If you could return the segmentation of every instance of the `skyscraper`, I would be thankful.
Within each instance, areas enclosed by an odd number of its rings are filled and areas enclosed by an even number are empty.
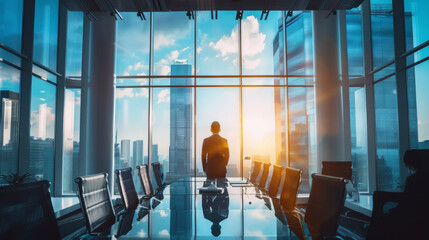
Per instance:
[[[192,160],[191,155],[192,129],[191,125],[192,119],[192,108],[191,104],[192,94],[191,88],[181,87],[177,87],[175,88],[171,88],[170,97],[170,136],[169,159],[169,174],[166,178],[175,179],[192,175]],[[176,60],[175,64],[171,65],[171,75],[191,75],[192,67],[186,60]],[[171,78],[171,85],[176,85],[185,86],[191,84],[191,78]]]
[[[143,160],[143,140],[135,140],[137,141],[133,141],[133,162],[131,166],[134,169],[137,165],[141,165],[144,163]]]
[[[131,165],[131,159],[130,152],[131,154],[130,144],[130,140],[128,139],[123,139],[125,140],[121,140],[121,161],[123,161],[121,168],[126,167],[132,166]]]
[[[0,91],[0,96],[1,100],[0,105],[0,112],[1,116],[0,123],[0,174],[8,174],[17,172],[18,150],[18,139],[19,117],[19,94],[15,92],[9,91]]]

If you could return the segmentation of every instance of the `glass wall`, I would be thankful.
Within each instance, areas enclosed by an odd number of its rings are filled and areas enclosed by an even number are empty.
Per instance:
[[[283,12],[272,11],[266,20],[260,18],[260,12],[246,12],[242,20],[235,19],[236,12],[226,11],[219,11],[217,17],[211,16],[211,12],[194,12],[195,19],[189,19],[184,12],[145,14],[151,18],[143,21],[133,15],[125,14],[124,21],[118,22],[116,50],[117,54],[116,63],[117,87],[116,122],[117,140],[115,144],[115,168],[119,168],[126,157],[132,159],[130,142],[141,138],[145,149],[151,147],[152,156],[145,156],[144,163],[158,162],[162,164],[166,181],[173,181],[179,178],[205,175],[202,168],[201,151],[203,140],[211,135],[210,126],[213,121],[219,121],[221,125],[220,135],[228,140],[230,155],[227,171],[227,177],[247,177],[252,161],[242,160],[245,155],[250,159],[265,161],[284,166],[290,165],[303,168],[306,178],[302,192],[309,192],[308,179],[310,169],[315,168],[315,140],[313,76],[311,12],[300,13],[285,26]],[[301,104],[303,111],[297,114],[303,115],[305,132],[288,132],[288,89],[292,92],[299,88],[302,98],[289,98],[294,104]],[[290,72],[304,76],[289,79],[291,85],[305,85],[309,87],[289,88],[285,77],[285,29],[288,34],[287,39],[289,45],[287,50],[290,55]],[[289,135],[293,135],[301,148],[306,148],[305,153],[291,156],[287,153]],[[140,108],[149,116],[143,117],[151,119],[151,127],[141,120]],[[144,98],[150,98],[151,106],[146,102],[140,102]],[[294,125],[294,129],[303,130],[302,126]],[[262,77],[244,77],[247,75],[262,75]],[[140,133],[134,129],[145,129],[145,133]],[[146,129],[151,129],[151,136],[147,135]],[[130,35],[142,37],[130,39]],[[130,136],[122,133],[130,130]],[[191,76],[195,74],[197,78],[182,76]],[[150,32],[150,20],[153,27]],[[152,47],[148,42],[152,38]],[[147,141],[151,137],[151,146]],[[273,79],[272,75],[280,76]]]
[[[33,55],[34,61],[47,67],[55,71],[57,64],[57,52],[58,30],[58,18],[59,0],[36,0],[35,3],[34,35]],[[43,75],[37,71],[38,75]]]
[[[21,52],[22,24],[23,14],[23,0],[10,1],[6,0],[0,0],[0,43],[1,43],[18,52]],[[16,65],[20,66],[21,62],[19,58],[3,49],[0,48],[0,58],[7,59],[12,62]]]
[[[20,104],[19,100],[21,72],[15,68],[0,62],[0,95],[1,99],[0,112],[0,175],[6,175],[18,172],[18,151],[19,129],[19,108]]]
[[[63,132],[63,167],[62,171],[63,187],[63,194],[72,194],[76,192],[77,186],[75,182],[75,178],[79,176],[79,157],[80,135],[80,120],[81,98],[81,89],[66,89],[65,92],[64,109]]]
[[[31,103],[30,137],[30,154],[29,173],[33,176],[35,180],[42,180],[46,179],[53,183],[54,169],[55,126],[56,86],[49,83],[34,76],[32,80]]]
[[[82,57],[83,35],[83,12],[69,11],[67,13],[67,26],[66,59],[66,70],[65,75],[68,77],[72,77],[76,79],[80,80],[82,65]]]

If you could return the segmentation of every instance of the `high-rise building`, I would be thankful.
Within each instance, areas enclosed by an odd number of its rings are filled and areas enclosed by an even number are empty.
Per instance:
[[[170,136],[169,159],[169,173],[167,178],[174,179],[182,177],[191,176],[193,173],[191,148],[192,136],[192,108],[191,104],[192,98],[192,92],[191,88],[181,87],[171,88],[170,97]],[[184,76],[192,74],[192,66],[185,60],[176,60],[175,64],[171,65],[171,74]],[[191,78],[171,78],[171,85],[182,85],[186,86],[191,84]]]
[[[0,106],[0,112],[1,116],[0,123],[0,174],[9,174],[17,172],[18,150],[19,107],[19,94],[15,92],[9,91],[0,91],[0,97],[1,101]]]
[[[143,140],[135,140],[137,141],[133,141],[133,159],[132,168],[134,169],[136,165],[141,165],[144,163],[143,160]]]
[[[130,154],[131,154],[130,144],[130,140],[128,139],[123,139],[125,140],[121,140],[121,159],[122,163],[120,164],[124,165],[120,167],[122,168],[123,167],[127,167],[131,166],[131,158]]]

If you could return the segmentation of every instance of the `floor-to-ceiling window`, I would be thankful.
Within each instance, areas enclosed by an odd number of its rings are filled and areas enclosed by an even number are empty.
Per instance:
[[[219,121],[221,125],[220,135],[227,138],[230,151],[227,177],[247,177],[253,159],[285,166],[300,168],[304,170],[303,192],[309,192],[309,171],[315,163],[315,140],[313,78],[311,13],[303,12],[285,22],[285,12],[273,10],[266,19],[260,12],[245,12],[241,19],[236,17],[236,12],[220,11],[214,14],[202,11],[187,16],[185,12],[163,13],[144,13],[146,20],[142,20],[133,14],[124,14],[124,20],[117,23],[116,62],[116,114],[115,168],[160,162],[167,182],[183,177],[204,176],[201,160],[202,140],[211,135],[210,126],[213,121]],[[143,161],[135,161],[140,156],[135,156],[138,144],[142,145]],[[290,61],[290,74],[286,70],[286,55]],[[289,108],[295,109],[289,119]],[[295,154],[288,154],[288,147]],[[288,79],[288,74],[295,75]],[[130,34],[137,37],[129,38]]]

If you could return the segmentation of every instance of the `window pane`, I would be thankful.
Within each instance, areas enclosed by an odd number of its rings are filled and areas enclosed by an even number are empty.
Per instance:
[[[314,97],[314,92],[313,88],[299,87],[289,87],[288,90],[289,118],[289,153],[290,165],[291,167],[300,169],[303,171],[301,184],[299,190],[302,193],[309,193],[309,176],[317,170],[316,154],[315,131]]]
[[[429,149],[429,110],[427,106],[429,105],[429,97],[427,93],[427,89],[429,89],[429,82],[427,77],[429,73],[428,71],[429,67],[429,61],[425,62],[407,70],[408,103],[409,117],[410,144],[412,148]]]
[[[0,0],[0,42],[13,49],[21,53],[22,22],[23,14],[23,0],[16,0],[12,1],[8,0]]]
[[[125,76],[132,75],[149,75],[149,64],[150,34],[150,13],[144,13],[148,20],[144,21],[137,17],[135,12],[120,13],[123,14],[124,20],[117,22],[116,49],[116,75],[120,76],[125,75]]]
[[[18,154],[19,124],[19,88],[21,72],[18,70],[0,62],[0,94],[1,98],[0,113],[0,174],[11,174],[17,172]]]
[[[132,78],[134,79],[128,78],[117,78],[116,81],[116,86],[148,86],[149,84],[149,79],[141,78]]]
[[[353,179],[357,185],[359,191],[368,191],[368,164],[367,135],[366,102],[365,87],[350,87],[349,91],[350,93],[349,97],[350,105],[350,120],[351,142],[351,150],[353,170]]]
[[[397,100],[396,91],[396,85],[395,78],[391,77],[374,85],[376,131],[377,161],[377,190],[390,191],[397,189],[400,182],[400,165],[402,162],[399,158],[399,136]]]
[[[152,152],[152,162],[160,162],[163,166],[166,182],[171,182],[180,178],[194,176],[193,141],[193,89],[186,87],[180,87],[176,88],[154,88],[152,97],[153,107],[153,128],[152,143],[155,148]]]
[[[56,86],[51,84],[36,77],[32,77],[31,107],[30,134],[30,161],[29,165],[30,173],[37,180],[46,179],[53,183],[54,157],[54,146],[55,138],[54,140],[55,122]]]
[[[282,11],[270,11],[267,20],[260,20],[261,11],[244,11],[244,15],[241,23],[242,39],[242,71],[244,75],[265,75],[282,74],[284,65],[283,62],[283,28]]]
[[[170,65],[174,63],[180,62],[180,63],[193,65],[194,61],[194,20],[189,20],[185,12],[157,12],[153,14],[153,35],[154,40],[153,45],[154,50],[153,69],[153,74],[156,75],[175,75],[171,70]],[[192,71],[188,75],[192,75],[193,71]]]
[[[218,19],[211,19],[211,12],[202,12],[197,12],[197,75],[239,75],[239,38],[238,27],[239,21],[235,20],[236,12],[230,11],[218,11]]]
[[[197,78],[196,80],[196,84],[199,85],[239,85],[240,83],[240,79],[238,78]]]
[[[362,29],[362,25],[361,12],[360,8],[356,8],[358,9],[354,9],[346,11],[346,16],[347,40],[347,44],[349,75],[364,75],[363,56],[363,46]]]
[[[63,150],[63,167],[62,171],[63,187],[63,193],[67,194],[71,194],[75,193],[77,189],[77,185],[75,183],[75,178],[79,176],[79,157],[80,135],[80,120],[81,98],[81,89],[65,89],[64,116],[64,122],[63,137],[64,141]]]
[[[114,169],[119,169],[127,167],[131,167],[133,171],[136,171],[136,165],[148,164],[148,102],[149,92],[148,88],[118,88],[116,91],[115,131],[114,156]],[[137,174],[133,174],[136,187],[138,193],[142,194],[143,189],[139,183],[140,181]],[[117,186],[115,186],[115,194],[118,194]]]
[[[83,31],[83,12],[75,11],[68,11],[67,18],[67,31],[66,54],[66,76],[81,76],[82,60]]]
[[[371,26],[373,61],[373,67],[376,68],[381,66],[394,58],[394,42],[393,21],[392,0],[371,0]],[[384,70],[389,71],[388,68]]]
[[[286,166],[286,157],[285,150],[286,144],[285,140],[278,136],[276,131],[281,134],[283,133],[285,138],[285,125],[282,126],[282,120],[286,114],[285,97],[285,88],[281,87],[270,87],[250,88],[243,88],[243,156],[251,156],[253,161],[268,162],[272,164],[276,164],[282,166]],[[244,176],[248,176],[251,167],[251,163],[247,161],[243,165]]]
[[[210,130],[212,121],[218,121],[221,126],[221,130],[220,135],[227,139],[228,143],[230,156],[227,168],[227,177],[240,177],[240,146],[241,137],[240,132],[240,113],[239,88],[232,87],[226,88],[198,88],[196,102],[197,100],[197,117],[197,140],[196,144],[197,168],[197,176],[206,176],[203,170],[201,157],[203,140],[212,135]]]
[[[287,73],[290,75],[313,75],[313,56],[312,17],[311,12],[294,12],[295,15],[292,17],[287,19],[286,23],[286,27],[287,57]]]
[[[56,70],[57,52],[58,24],[58,14],[59,6],[58,0],[36,0],[35,7],[34,32],[34,44],[33,55],[34,61],[44,65],[49,68],[55,71]]]
[[[429,2],[426,0],[404,0],[405,14],[405,28],[406,32],[407,50],[417,46],[429,40],[429,33],[427,30],[427,24],[429,21],[429,15],[427,14],[429,10]]]

